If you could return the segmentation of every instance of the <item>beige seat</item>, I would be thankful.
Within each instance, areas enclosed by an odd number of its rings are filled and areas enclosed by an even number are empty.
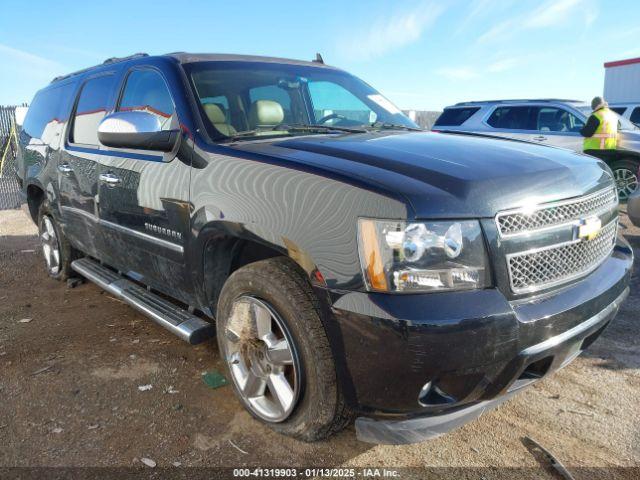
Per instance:
[[[226,136],[231,136],[237,133],[234,127],[227,123],[225,114],[221,107],[216,104],[210,103],[206,104],[203,104],[203,108],[211,124],[215,127],[217,131]]]
[[[249,123],[251,129],[270,129],[282,123],[284,116],[283,108],[278,102],[270,100],[257,100],[252,103],[249,114]]]

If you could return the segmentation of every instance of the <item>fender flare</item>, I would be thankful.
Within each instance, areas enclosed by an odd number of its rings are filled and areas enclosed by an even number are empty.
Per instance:
[[[188,251],[192,253],[188,259],[191,271],[195,272],[196,283],[194,289],[203,307],[209,307],[216,304],[218,296],[224,282],[233,271],[241,265],[234,264],[242,253],[242,249],[252,245],[259,246],[260,254],[267,258],[274,256],[285,256],[291,259],[308,277],[313,286],[326,286],[323,278],[315,262],[303,248],[290,239],[275,232],[268,231],[261,227],[255,229],[249,229],[242,223],[224,220],[212,220],[193,230],[191,241]],[[256,234],[256,230],[260,230],[260,234]]]

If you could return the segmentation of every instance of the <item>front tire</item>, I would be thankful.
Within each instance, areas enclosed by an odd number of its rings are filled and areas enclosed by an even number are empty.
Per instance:
[[[60,281],[66,281],[70,276],[72,272],[71,267],[71,262],[78,257],[77,252],[69,243],[64,234],[51,213],[49,206],[43,202],[39,208],[38,219],[39,235],[48,275],[53,278]]]
[[[321,440],[342,429],[352,419],[338,385],[335,366],[327,337],[320,318],[318,301],[306,278],[288,258],[278,257],[257,262],[239,269],[230,276],[222,290],[217,311],[217,335],[220,352],[238,397],[248,411],[275,431],[306,441]]]
[[[626,159],[622,159],[612,163],[610,167],[614,175],[620,201],[626,201],[632,193],[636,191],[638,187],[639,181],[638,174],[639,176],[639,163],[635,161]]]

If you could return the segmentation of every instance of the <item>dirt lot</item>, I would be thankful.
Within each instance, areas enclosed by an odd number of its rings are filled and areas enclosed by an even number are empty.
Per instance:
[[[582,470],[578,467],[640,467],[640,281],[635,277],[631,294],[615,322],[589,351],[564,370],[534,386],[483,418],[434,441],[408,446],[373,446],[356,441],[353,427],[323,443],[307,444],[279,436],[252,419],[241,407],[229,386],[213,390],[202,383],[201,372],[221,368],[215,343],[191,347],[90,283],[71,289],[46,277],[33,224],[22,211],[0,212],[0,466],[99,466],[142,467],[141,458],[153,459],[160,469],[179,461],[182,467],[292,466],[423,467],[540,467],[537,459],[523,446],[522,437],[529,435],[554,453],[579,478],[603,478],[602,470]],[[625,236],[640,249],[640,230],[623,225]],[[462,471],[467,476],[501,477],[505,470]],[[553,478],[549,471],[520,469],[522,476]],[[636,478],[640,470],[615,470],[616,477]],[[419,468],[404,473],[420,479]],[[142,385],[152,385],[150,390],[140,391]]]

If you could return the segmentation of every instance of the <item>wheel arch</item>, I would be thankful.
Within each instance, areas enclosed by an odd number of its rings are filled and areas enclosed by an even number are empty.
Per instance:
[[[33,221],[37,224],[40,206],[45,199],[46,195],[44,188],[40,185],[36,183],[30,183],[26,188],[27,201],[27,205],[29,213]]]
[[[200,294],[203,305],[210,308],[214,313],[223,285],[231,274],[244,266],[258,261],[280,256],[289,258],[307,277],[312,285],[324,285],[324,280],[316,264],[306,251],[290,239],[270,233],[260,236],[247,230],[244,226],[231,222],[217,221],[207,225],[199,232],[196,251],[200,252],[197,260],[201,281]],[[272,240],[279,239],[278,243]]]
[[[640,163],[640,152],[637,152],[629,150],[621,150],[623,151],[618,151],[616,156],[613,161],[623,161],[625,160]]]

